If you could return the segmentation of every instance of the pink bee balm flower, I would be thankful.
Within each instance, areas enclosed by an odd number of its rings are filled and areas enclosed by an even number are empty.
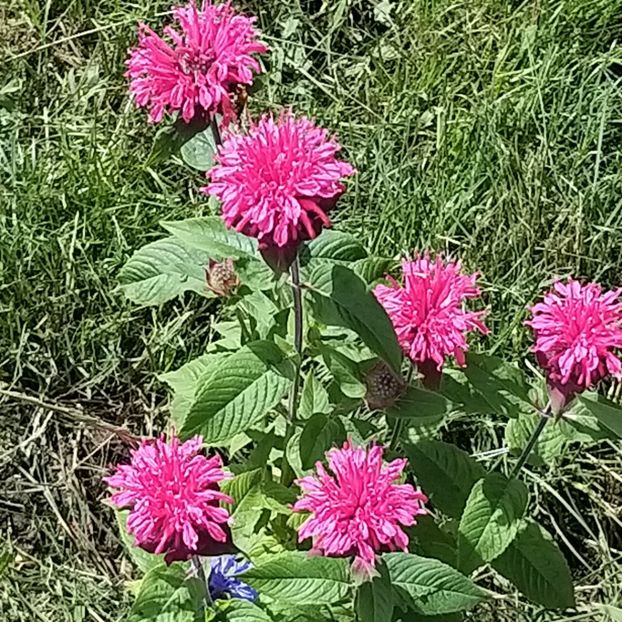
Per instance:
[[[218,490],[218,483],[227,477],[219,455],[208,458],[200,454],[202,438],[197,436],[183,444],[174,436],[168,444],[163,438],[146,440],[132,453],[131,463],[118,466],[115,474],[103,479],[107,484],[119,490],[111,496],[111,501],[117,508],[130,508],[127,524],[128,532],[134,535],[136,545],[152,553],[158,554],[165,553],[165,562],[189,559],[192,554],[207,555],[221,554],[227,550],[229,512],[219,506],[219,502],[233,503],[232,499]]]
[[[313,513],[299,529],[299,541],[313,537],[313,552],[328,556],[355,556],[353,571],[366,576],[372,575],[375,567],[375,554],[382,551],[406,550],[409,542],[408,537],[401,527],[416,524],[415,517],[427,513],[423,505],[427,500],[426,496],[409,484],[397,484],[407,463],[405,459],[397,459],[389,463],[383,463],[383,447],[375,445],[368,449],[353,447],[351,441],[347,441],[341,449],[335,448],[326,453],[331,473],[326,471],[320,462],[316,463],[317,474],[304,477],[296,482],[303,491],[303,495],[293,506],[293,511],[307,511]]]
[[[180,111],[182,119],[188,124],[197,115],[209,120],[216,113],[222,114],[224,125],[236,116],[231,98],[239,85],[252,85],[253,73],[261,73],[261,67],[253,55],[265,53],[268,47],[257,41],[258,33],[253,27],[254,19],[236,13],[229,3],[214,5],[208,0],[203,1],[200,11],[193,0],[188,5],[174,8],[172,12],[178,28],[170,26],[163,29],[169,43],[144,24],[139,25],[139,45],[130,51],[127,75],[131,80],[130,89],[138,106],[149,108],[149,121],[158,123],[166,112]]]
[[[223,218],[228,227],[258,239],[261,249],[273,247],[296,247],[300,241],[315,238],[323,227],[331,226],[327,214],[345,189],[341,179],[354,173],[353,166],[335,158],[340,146],[334,139],[329,138],[327,130],[316,127],[308,118],[296,118],[288,112],[275,119],[271,116],[263,116],[250,130],[248,135],[231,134],[219,150],[216,166],[208,172],[211,183],[203,190],[221,201]]]
[[[417,364],[424,375],[437,373],[441,370],[446,357],[453,355],[460,366],[465,366],[465,353],[468,349],[466,334],[475,329],[486,335],[488,330],[481,320],[485,311],[469,312],[464,309],[464,301],[480,297],[480,291],[476,284],[477,274],[467,275],[460,272],[461,267],[459,263],[449,261],[445,262],[439,257],[432,261],[427,254],[417,256],[414,261],[403,261],[402,268],[404,281],[403,286],[391,277],[387,277],[390,285],[378,285],[374,290],[375,296],[384,308],[392,322],[399,342],[406,355]]]
[[[610,374],[617,378],[622,378],[622,361],[612,350],[622,348],[622,303],[620,299],[621,289],[606,292],[596,283],[581,284],[570,278],[567,283],[555,282],[553,289],[544,296],[543,300],[531,308],[532,319],[525,323],[534,330],[535,344],[532,348],[540,365],[546,370],[550,387],[565,396],[564,401],[594,385]]]

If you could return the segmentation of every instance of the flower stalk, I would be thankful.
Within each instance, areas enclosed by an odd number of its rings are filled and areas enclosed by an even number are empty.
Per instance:
[[[303,342],[303,315],[299,260],[297,254],[290,267],[290,273],[294,313],[294,345],[296,352],[294,375],[289,397],[288,414],[288,421],[285,433],[284,446],[284,452],[294,432],[294,428],[297,415],[301,380],[301,369]],[[293,474],[289,463],[284,454],[281,478],[281,483],[286,486],[290,484]]]
[[[546,408],[544,412],[540,413],[540,419],[529,440],[520,455],[510,475],[509,480],[517,477],[537,442],[546,425],[551,417],[550,404]]]

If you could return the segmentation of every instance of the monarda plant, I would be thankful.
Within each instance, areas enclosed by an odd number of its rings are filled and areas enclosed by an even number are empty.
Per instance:
[[[201,356],[160,377],[171,387],[170,423],[158,438],[140,438],[126,463],[111,467],[109,503],[117,509],[122,538],[143,577],[137,587],[130,621],[191,622],[212,620],[278,622],[457,620],[483,600],[497,598],[511,585],[542,608],[572,609],[575,604],[570,570],[554,539],[533,519],[528,489],[521,479],[524,463],[553,465],[568,445],[622,434],[622,411],[592,390],[608,376],[621,376],[622,312],[620,293],[574,280],[560,281],[530,310],[535,356],[543,374],[528,376],[519,365],[469,350],[469,333],[489,334],[476,275],[465,271],[457,260],[423,249],[402,261],[370,255],[355,236],[330,229],[330,218],[356,169],[340,157],[340,146],[330,132],[290,109],[253,118],[245,109],[246,95],[268,49],[250,19],[229,4],[193,3],[173,9],[172,23],[159,34],[141,24],[137,47],[130,52],[127,74],[135,104],[148,109],[151,123],[167,123],[184,138],[179,152],[188,165],[207,173],[203,191],[214,215],[161,224],[169,235],[135,252],[121,272],[122,290],[139,305],[157,305],[187,292],[218,300],[211,339]],[[508,419],[497,463],[484,463],[438,437],[455,419],[477,415]]]

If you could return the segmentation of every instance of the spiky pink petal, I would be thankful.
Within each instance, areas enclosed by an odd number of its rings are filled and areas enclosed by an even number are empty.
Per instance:
[[[392,322],[399,342],[405,354],[414,362],[425,368],[433,363],[440,371],[447,356],[454,356],[459,365],[465,365],[465,352],[469,349],[466,337],[469,331],[477,330],[483,334],[488,334],[488,329],[482,321],[484,311],[469,312],[465,308],[465,300],[479,298],[480,291],[476,284],[477,274],[462,275],[460,263],[445,261],[438,256],[433,260],[426,254],[417,256],[414,261],[402,262],[403,284],[388,276],[389,285],[378,285],[373,292],[384,308]]]
[[[222,204],[222,215],[227,226],[259,240],[259,248],[274,247],[284,248],[317,236],[323,227],[331,226],[327,214],[345,189],[341,179],[354,173],[353,166],[334,157],[341,147],[327,132],[306,118],[295,118],[291,113],[285,113],[276,118],[266,115],[250,128],[248,134],[230,134],[218,151],[217,165],[207,173],[211,183],[202,190],[219,199]]]
[[[532,348],[539,363],[546,371],[549,384],[567,396],[581,392],[593,386],[608,375],[622,379],[622,362],[614,350],[622,348],[622,302],[620,296],[622,289],[605,291],[596,283],[583,284],[571,278],[567,282],[555,281],[552,290],[545,294],[542,301],[536,304],[530,310],[533,317],[525,323],[534,331],[535,344]]]
[[[331,473],[320,462],[316,463],[317,474],[306,476],[296,482],[304,492],[293,507],[294,511],[308,511],[312,514],[299,529],[299,540],[313,538],[313,552],[328,556],[354,556],[353,570],[369,576],[375,568],[375,554],[383,551],[406,550],[408,543],[408,537],[401,527],[416,524],[415,517],[426,513],[424,505],[428,498],[409,484],[397,484],[407,463],[406,459],[399,459],[383,464],[383,447],[376,445],[367,448],[355,447],[348,440],[342,447],[329,450],[326,455]]]
[[[132,451],[130,463],[117,466],[115,474],[103,479],[109,486],[118,490],[111,497],[110,502],[119,508],[130,508],[126,529],[134,536],[135,545],[155,554],[165,553],[166,562],[188,559],[192,554],[218,554],[227,549],[229,511],[219,506],[219,502],[233,503],[232,499],[219,490],[218,483],[229,476],[222,470],[222,461],[218,455],[208,458],[201,454],[202,438],[197,436],[182,444],[174,435],[167,444],[164,438],[144,440],[138,448]]]
[[[156,123],[161,121],[165,113],[179,112],[187,124],[197,115],[208,121],[216,113],[223,115],[223,125],[236,117],[232,98],[238,86],[252,84],[254,74],[263,71],[253,55],[265,53],[268,47],[258,41],[258,34],[253,25],[255,19],[238,14],[229,3],[214,5],[208,0],[204,0],[200,9],[193,0],[187,4],[173,9],[174,25],[164,28],[164,39],[143,23],[139,25],[138,46],[130,51],[126,75],[130,80],[130,89],[137,106],[149,108],[149,121]]]

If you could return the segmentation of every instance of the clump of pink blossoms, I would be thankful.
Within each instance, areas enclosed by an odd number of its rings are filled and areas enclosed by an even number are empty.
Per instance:
[[[374,290],[374,294],[387,313],[393,324],[399,342],[406,355],[416,363],[428,384],[434,386],[440,379],[440,372],[447,356],[453,355],[460,366],[465,366],[465,353],[468,349],[466,334],[475,329],[486,335],[489,329],[481,322],[485,311],[468,312],[464,307],[465,300],[479,298],[480,291],[476,284],[477,274],[467,275],[461,273],[460,263],[442,260],[438,255],[433,261],[427,254],[417,256],[415,260],[402,262],[403,284],[388,276],[389,285],[378,285]]]
[[[211,182],[203,191],[221,200],[223,218],[227,226],[247,235],[258,239],[260,248],[296,248],[301,241],[315,238],[323,228],[331,225],[327,214],[345,189],[341,179],[354,173],[353,166],[334,157],[341,147],[327,132],[306,118],[296,118],[290,113],[285,113],[276,118],[266,115],[250,128],[248,134],[231,134],[219,149],[216,166],[207,173]]]
[[[622,362],[613,350],[622,348],[622,303],[620,299],[621,289],[604,292],[601,286],[595,283],[582,284],[570,278],[566,283],[557,280],[550,292],[545,294],[543,300],[531,308],[532,319],[525,323],[534,331],[535,344],[532,348],[540,365],[546,370],[549,387],[553,392],[551,396],[554,408],[558,410],[575,395],[593,386],[608,375],[622,379]]]
[[[163,438],[146,440],[136,449],[132,451],[131,463],[118,466],[115,474],[103,480],[110,486],[119,490],[111,496],[111,501],[117,508],[130,508],[127,524],[128,532],[134,535],[136,545],[152,553],[158,554],[165,553],[166,563],[187,559],[192,555],[215,555],[230,550],[228,528],[229,514],[227,510],[219,506],[219,502],[233,503],[232,499],[219,490],[218,483],[227,477],[219,455],[208,458],[201,454],[202,438],[197,436],[183,443],[173,436],[167,444]]]
[[[182,119],[188,123],[198,116],[208,121],[216,113],[223,115],[223,125],[236,117],[232,97],[238,86],[253,84],[253,72],[260,73],[261,67],[253,55],[267,52],[267,47],[258,41],[258,34],[253,25],[255,19],[238,14],[229,3],[214,5],[208,0],[204,0],[200,9],[193,0],[188,5],[174,8],[172,12],[177,28],[168,25],[164,30],[165,40],[144,24],[139,25],[139,45],[130,51],[127,75],[130,80],[130,89],[138,106],[149,108],[149,121],[156,123],[162,120],[165,112],[180,111]]]
[[[335,448],[326,452],[328,464],[332,473],[328,472],[320,462],[316,463],[317,475],[306,476],[296,482],[303,491],[303,495],[293,506],[294,511],[307,511],[313,513],[299,529],[299,541],[313,537],[313,552],[332,557],[355,556],[353,570],[360,575],[369,576],[373,574],[375,566],[375,554],[382,551],[407,550],[408,537],[401,527],[416,524],[415,517],[427,513],[423,505],[428,498],[409,484],[397,484],[407,463],[405,459],[397,459],[389,463],[383,463],[383,447],[375,445],[368,448],[355,447],[348,440],[341,449]]]

